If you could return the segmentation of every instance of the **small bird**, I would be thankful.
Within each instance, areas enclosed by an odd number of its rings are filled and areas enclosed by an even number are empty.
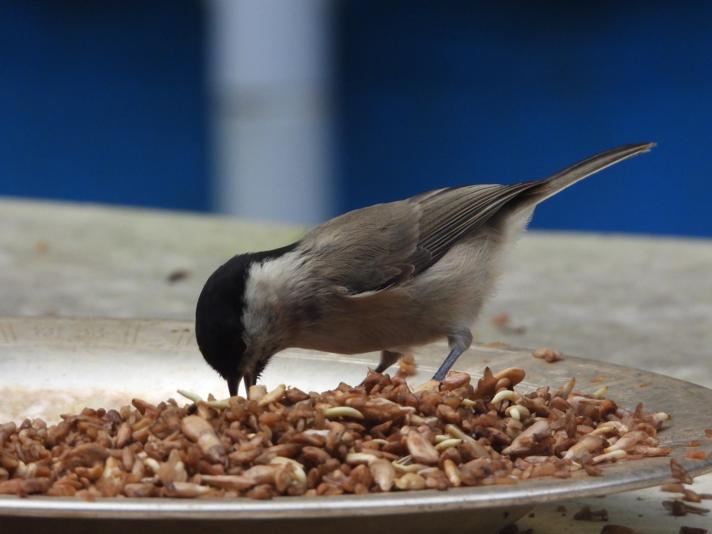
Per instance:
[[[235,396],[241,379],[246,389],[255,383],[272,356],[282,350],[291,347],[346,354],[382,351],[376,371],[382,372],[415,347],[447,338],[450,351],[432,379],[442,380],[461,354],[468,349],[472,341],[471,329],[487,297],[492,293],[505,249],[527,226],[536,205],[574,183],[623,160],[650,150],[655,143],[626,145],[599,153],[541,180],[505,185],[474,185],[439,189],[394,202],[379,204],[345,213],[310,230],[300,241],[272,250],[236,255],[218,268],[205,283],[196,306],[196,340],[206,361],[227,381],[230,395]]]

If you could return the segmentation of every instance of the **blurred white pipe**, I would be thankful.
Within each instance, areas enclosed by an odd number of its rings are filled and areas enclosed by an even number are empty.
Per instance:
[[[329,39],[328,0],[212,0],[209,4],[211,45],[210,50],[214,160],[216,181],[214,205],[220,211],[251,218],[307,223],[319,222],[333,213],[334,199],[330,170]]]

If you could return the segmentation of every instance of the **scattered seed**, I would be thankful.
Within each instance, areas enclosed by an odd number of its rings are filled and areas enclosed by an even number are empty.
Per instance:
[[[595,521],[608,521],[608,513],[606,509],[592,510],[588,505],[582,507],[579,511],[574,514],[573,518],[574,520]]]
[[[215,409],[226,409],[230,408],[230,406],[229,399],[224,399],[220,400],[210,400],[206,402],[205,401],[205,405]]]
[[[202,482],[208,485],[225,490],[238,491],[242,491],[253,487],[255,484],[254,480],[251,478],[239,475],[202,475],[201,478]]]
[[[258,406],[265,406],[271,403],[280,401],[284,395],[287,387],[283,384],[281,384],[268,393],[263,396],[258,402]]]
[[[179,389],[178,388],[177,393],[184,397],[188,399],[192,402],[197,405],[198,403],[203,402],[203,400],[201,396],[196,393],[187,390]]]
[[[330,407],[323,410],[324,416],[330,418],[347,417],[357,419],[364,419],[364,415],[358,410],[352,407],[348,406],[338,406],[334,407]]]
[[[532,354],[534,358],[540,359],[544,359],[548,363],[554,363],[563,359],[561,353],[551,348],[543,347],[535,350]]]
[[[679,534],[707,534],[708,530],[703,528],[691,527],[685,526],[681,526],[679,530]]]
[[[371,474],[381,491],[386,492],[390,491],[394,484],[396,476],[396,471],[392,463],[384,459],[376,459],[369,463],[369,469]]]
[[[670,466],[672,477],[684,484],[692,484],[693,480],[692,476],[682,466],[678,461],[671,457]]]
[[[167,495],[171,497],[188,498],[193,498],[203,496],[211,491],[209,487],[189,482],[177,482],[166,485]]]
[[[450,438],[440,442],[435,445],[435,449],[438,451],[442,451],[449,448],[458,446],[462,443],[462,439],[454,438]]]
[[[607,395],[608,391],[608,386],[604,385],[596,390],[592,393],[592,397],[598,399],[604,398]]]
[[[683,500],[690,502],[698,503],[702,501],[702,496],[694,491],[689,489],[685,488],[682,493],[683,493]]]
[[[610,452],[618,450],[628,450],[640,442],[648,438],[648,433],[641,431],[631,431],[622,436],[612,445],[606,448],[604,452]]]
[[[606,421],[595,428],[589,435],[604,435],[613,434],[621,436],[629,432],[628,427],[621,423],[617,421]]]
[[[511,444],[502,451],[505,454],[523,454],[531,450],[541,439],[549,434],[551,430],[549,421],[545,419],[537,419],[514,439]]]
[[[523,326],[512,326],[511,323],[509,314],[505,313],[497,315],[492,318],[492,324],[504,333],[508,334],[519,335],[526,333],[526,328]]]
[[[181,424],[181,428],[184,434],[194,441],[196,441],[202,450],[212,461],[221,462],[225,460],[225,451],[224,446],[217,436],[211,424],[197,415],[190,415],[183,418]]]
[[[427,464],[436,464],[439,460],[439,456],[438,451],[423,435],[413,431],[408,433],[406,440],[406,445],[411,455],[416,462]]]
[[[593,457],[592,461],[593,465],[605,462],[620,460],[627,457],[628,455],[627,451],[618,449],[599,455]]]
[[[395,480],[395,485],[398,489],[403,490],[420,490],[425,489],[427,485],[425,479],[420,475],[416,473],[406,473]]]
[[[522,382],[526,375],[525,369],[520,368],[510,367],[498,372],[493,375],[496,380],[499,381],[503,379],[508,379],[512,387]]]
[[[670,484],[666,484],[660,487],[660,490],[665,492],[678,493],[684,493],[685,489],[683,485],[679,483],[674,483]]]
[[[601,530],[601,534],[635,534],[635,530],[631,528],[620,525],[609,524],[604,526]]]
[[[454,487],[458,487],[462,483],[458,467],[453,460],[448,458],[443,461],[443,469],[450,483]]]
[[[707,454],[703,451],[699,450],[689,450],[686,454],[686,458],[694,460],[704,460],[707,458]]]
[[[518,400],[519,396],[515,392],[511,390],[501,390],[495,394],[491,401],[493,405],[497,405],[506,400],[510,401],[514,401]]]
[[[417,372],[417,368],[414,356],[411,354],[405,354],[400,358],[399,363],[397,375],[403,377],[407,377],[414,376]]]
[[[182,268],[173,271],[169,273],[166,277],[166,281],[171,284],[176,283],[185,279],[189,277],[191,273],[189,270]]]
[[[516,404],[510,406],[505,410],[505,414],[509,416],[518,421],[523,421],[530,417],[531,413],[525,406]]]
[[[706,515],[710,511],[709,509],[690,505],[680,500],[676,499],[674,500],[667,500],[662,502],[663,506],[674,516],[684,516],[690,513],[701,515]]]
[[[379,459],[379,457],[373,454],[365,453],[357,453],[355,452],[347,454],[345,459],[347,464],[369,464]]]

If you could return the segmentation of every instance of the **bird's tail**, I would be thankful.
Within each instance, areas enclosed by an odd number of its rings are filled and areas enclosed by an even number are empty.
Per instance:
[[[649,151],[657,144],[650,142],[646,143],[625,145],[596,154],[564,169],[539,182],[539,184],[526,191],[525,195],[526,201],[522,203],[528,205],[537,204],[556,194],[562,190],[587,177],[624,160]]]

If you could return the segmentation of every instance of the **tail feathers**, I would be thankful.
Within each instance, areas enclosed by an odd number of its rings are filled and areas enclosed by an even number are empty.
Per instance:
[[[541,181],[539,185],[526,192],[527,204],[533,203],[537,204],[579,181],[606,168],[624,160],[649,151],[657,144],[653,142],[646,143],[625,145],[605,151],[585,159],[556,173]]]

